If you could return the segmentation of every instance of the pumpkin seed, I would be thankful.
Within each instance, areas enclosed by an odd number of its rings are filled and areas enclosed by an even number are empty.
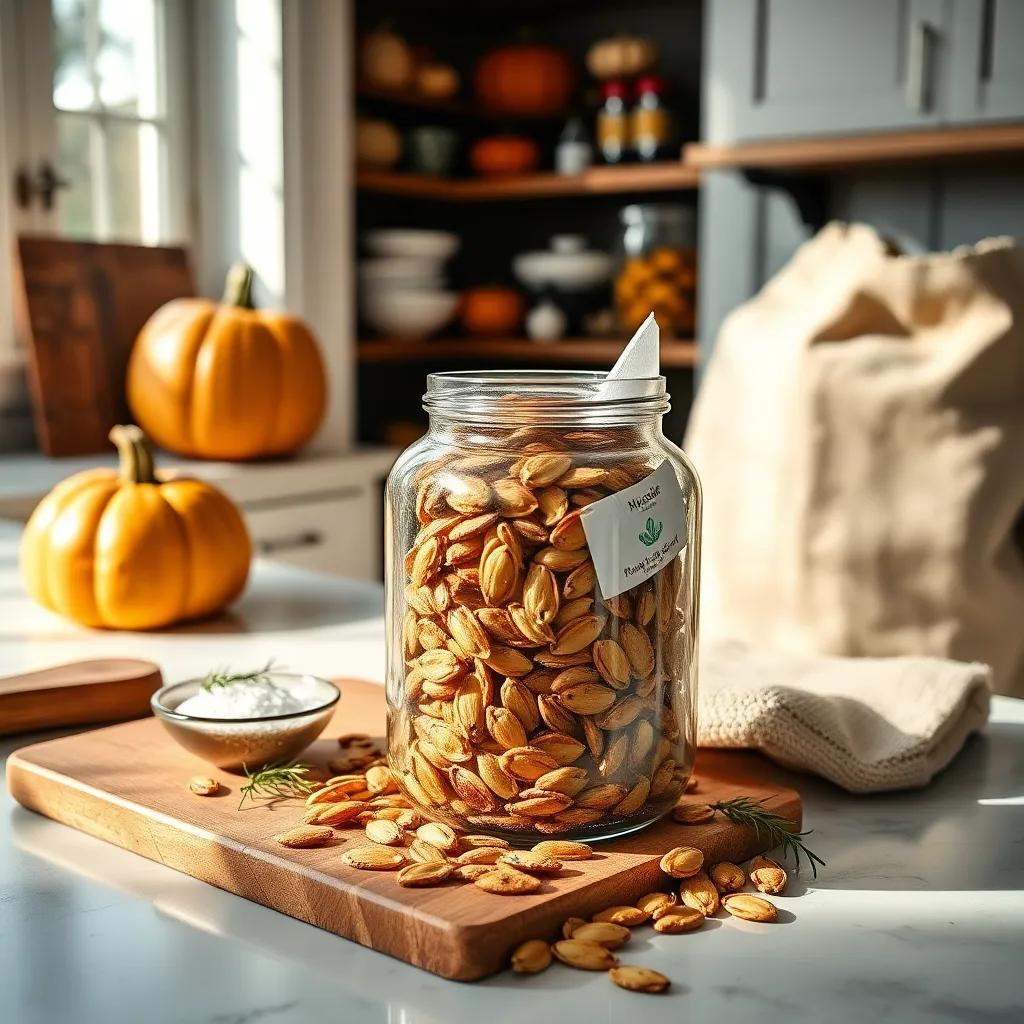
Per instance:
[[[574,938],[561,940],[553,944],[552,951],[557,958],[568,966],[584,970],[608,970],[617,964],[617,960],[607,948],[595,942],[584,942]]]
[[[511,968],[516,973],[534,974],[545,970],[551,963],[553,958],[550,945],[542,940],[534,939],[523,943],[514,950],[511,956]]]
[[[609,976],[616,985],[627,990],[656,994],[666,991],[670,986],[670,979],[656,970],[632,965],[622,965],[609,969]]]
[[[474,884],[485,891],[496,895],[526,895],[538,892],[543,884],[539,878],[524,873],[507,867],[503,867],[499,869],[492,869],[476,878]]]
[[[764,923],[769,923],[777,920],[777,911],[774,905],[761,897],[743,893],[737,893],[725,897],[721,903],[730,915],[747,920]]]
[[[361,847],[345,851],[342,855],[342,860],[351,866],[363,870],[394,870],[402,866],[407,861],[403,853],[389,847],[374,845]]]
[[[399,870],[396,879],[400,886],[411,888],[431,887],[442,883],[452,876],[454,869],[450,864],[435,862],[419,862],[406,865]]]
[[[691,847],[676,847],[665,854],[661,859],[660,864],[661,870],[672,877],[683,879],[693,876],[700,872],[704,861],[703,853],[698,849]]]

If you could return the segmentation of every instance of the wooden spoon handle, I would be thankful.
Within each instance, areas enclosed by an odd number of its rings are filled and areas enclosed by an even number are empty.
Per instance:
[[[77,661],[36,671],[0,677],[0,736],[32,730],[90,723],[119,721],[148,715],[150,697],[162,684],[161,672],[156,664],[142,659],[108,658]]]

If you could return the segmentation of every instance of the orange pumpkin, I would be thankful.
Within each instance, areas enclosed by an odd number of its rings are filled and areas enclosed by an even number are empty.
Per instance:
[[[243,263],[232,268],[222,304],[203,299],[176,299],[164,305],[147,321],[135,342],[128,364],[127,399],[136,421],[159,446],[188,456],[215,459],[241,460],[292,453],[312,437],[324,417],[327,390],[323,363],[314,337],[301,320],[285,313],[255,310],[252,303],[253,270]]]
[[[470,154],[470,164],[481,176],[496,177],[527,173],[535,169],[539,162],[539,146],[531,139],[518,136],[507,135],[486,137],[479,140],[473,145]]]
[[[524,313],[524,303],[521,294],[512,289],[493,286],[483,286],[467,290],[462,297],[461,318],[464,329],[469,335],[484,336],[514,335],[522,321]]]
[[[500,47],[485,55],[477,64],[474,79],[477,96],[482,106],[490,113],[521,116],[551,116],[563,112],[569,103],[576,83],[575,69],[566,55],[555,47],[533,43],[521,43]]]
[[[233,601],[246,585],[252,548],[244,522],[230,499],[209,484],[195,479],[160,479],[154,472],[152,456],[143,432],[136,426],[117,426],[109,434],[120,452],[120,473],[110,469],[85,470],[60,483],[37,506],[25,527],[20,548],[22,575],[30,595],[46,608],[84,625],[117,629],[148,630],[212,614]]]

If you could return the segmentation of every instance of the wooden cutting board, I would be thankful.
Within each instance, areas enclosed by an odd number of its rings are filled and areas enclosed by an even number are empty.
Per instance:
[[[45,669],[0,678],[0,736],[40,729],[86,724],[122,721],[150,714],[150,696],[163,685],[160,669],[153,662],[129,658],[108,658],[77,661]]]
[[[169,300],[196,294],[187,253],[181,248],[73,241],[45,236],[22,236],[18,238],[15,293],[19,325],[29,356],[29,375],[38,440],[43,451],[52,456],[106,452],[111,450],[107,435],[112,425],[131,421],[125,398],[125,378],[129,353],[139,331],[151,314]]]
[[[210,768],[174,744],[157,720],[149,719],[29,746],[8,760],[8,783],[13,796],[26,807],[237,894],[440,975],[457,980],[475,980],[504,968],[511,949],[529,937],[554,937],[566,917],[590,915],[607,906],[630,902],[666,882],[657,865],[662,853],[677,845],[698,845],[708,861],[744,860],[765,848],[752,832],[722,820],[697,827],[662,821],[637,834],[597,845],[596,860],[567,864],[563,876],[549,880],[539,894],[512,897],[492,895],[464,882],[419,890],[399,888],[392,872],[361,872],[342,863],[340,851],[367,842],[359,829],[340,830],[332,847],[292,851],[273,843],[272,836],[301,820],[298,800],[238,807],[240,778]],[[767,805],[799,825],[802,816],[798,793],[770,781],[776,769],[755,753],[708,751],[698,759],[699,798],[711,801],[742,795],[771,798]],[[346,731],[383,736],[385,712],[383,687],[359,681],[341,681],[342,697],[335,718],[304,759],[322,763],[339,752],[332,738]],[[186,781],[199,771],[218,777],[227,789],[221,797],[201,798],[187,791]]]

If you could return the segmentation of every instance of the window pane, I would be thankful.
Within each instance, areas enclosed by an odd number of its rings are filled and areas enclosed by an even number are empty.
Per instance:
[[[94,93],[92,85],[87,48],[87,27],[88,21],[87,0],[53,0],[54,38],[54,83],[53,92],[54,104],[58,109],[73,110],[88,109],[94,103]]]
[[[92,127],[87,117],[57,114],[59,165],[61,175],[70,181],[70,187],[58,193],[58,219],[61,232],[72,237],[92,237],[96,234],[95,213],[93,206],[92,145],[90,134]]]
[[[140,196],[140,129],[135,126],[110,122],[108,129],[108,150],[110,191],[108,197],[110,216],[110,236],[117,240],[137,241],[143,238]]]
[[[158,101],[157,0],[99,0],[99,15],[98,52],[96,60],[100,99],[103,106],[114,111],[149,117],[159,116]]]
[[[168,236],[168,194],[180,186],[167,178],[165,80],[165,0],[48,0],[54,23],[55,54],[53,93],[59,139],[59,171],[71,181],[71,188],[59,196],[58,221],[61,231],[70,236],[157,243]]]

